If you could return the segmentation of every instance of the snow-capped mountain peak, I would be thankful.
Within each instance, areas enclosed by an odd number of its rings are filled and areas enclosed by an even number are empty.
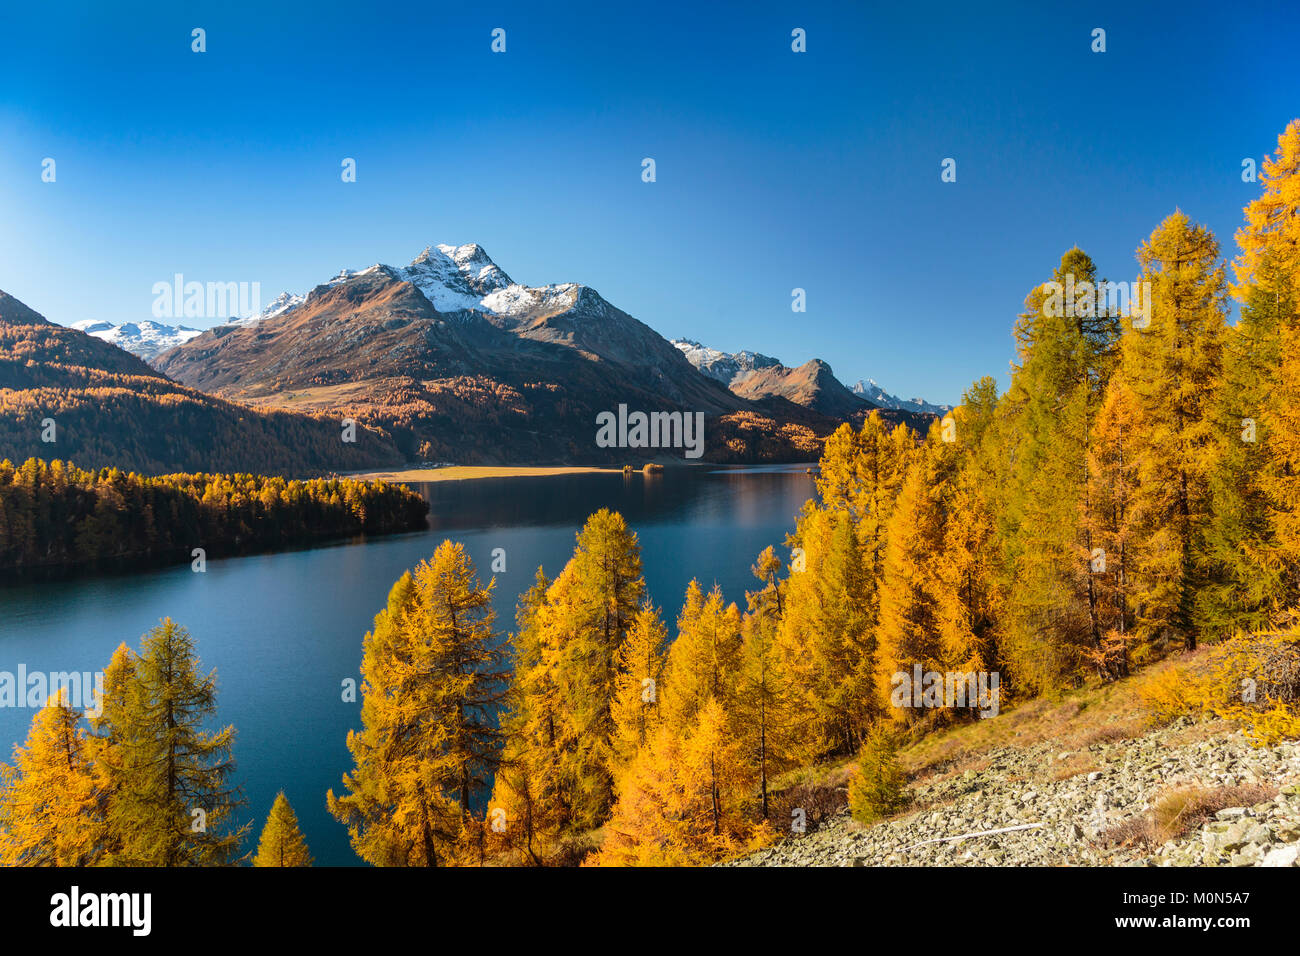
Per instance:
[[[514,284],[509,276],[495,264],[481,247],[475,243],[458,246],[443,244],[427,246],[405,269],[397,270],[399,277],[414,284],[440,313],[474,309],[484,310],[483,299],[492,294],[509,288]]]
[[[304,296],[283,291],[263,310],[264,317],[273,317],[290,310],[306,301]]]
[[[508,275],[489,257],[484,249],[475,242],[459,246],[440,244],[436,247],[440,252],[454,262],[462,274],[476,287],[488,287],[494,290],[501,289],[514,284]]]
[[[104,341],[109,342],[148,361],[156,356],[201,334],[200,330],[182,326],[171,326],[151,320],[123,323],[118,325],[98,320],[84,320],[73,323],[72,327]]]
[[[84,320],[73,323],[71,327],[80,331],[93,335],[100,332],[106,332],[116,328],[111,323],[99,320]]]
[[[392,267],[378,263],[361,270],[343,269],[330,280],[316,287],[313,292],[327,289],[354,278],[381,271],[415,286],[439,312],[450,313],[471,310],[499,316],[518,316],[540,310],[561,310],[573,307],[584,294],[595,295],[583,286],[571,283],[533,287],[516,284],[476,242],[461,245],[429,244],[405,267]],[[230,322],[236,325],[251,325],[289,312],[306,302],[309,296],[283,292],[263,311]],[[599,302],[592,307],[599,312]]]
[[[857,381],[852,387],[853,392],[879,406],[907,411],[928,413],[942,416],[953,409],[951,405],[938,405],[928,402],[921,398],[902,399],[885,391],[878,383],[871,379]]]
[[[727,353],[705,346],[693,340],[684,338],[671,341],[699,371],[729,387],[740,382],[757,370],[781,365],[778,359],[758,353],[745,350],[737,353]]]
[[[286,291],[280,293],[270,304],[259,312],[233,320],[228,324],[239,325],[252,325],[269,318],[272,318],[290,311],[305,302],[305,296],[291,293]]]

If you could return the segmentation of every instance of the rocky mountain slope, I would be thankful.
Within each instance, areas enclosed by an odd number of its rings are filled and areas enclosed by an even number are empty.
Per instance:
[[[104,340],[51,322],[8,294],[0,292],[0,458],[20,462],[32,457],[69,460],[84,468],[117,467],[149,473],[214,471],[296,475],[367,468],[401,463],[402,457],[388,435],[365,428],[357,428],[356,443],[343,442],[340,421],[279,412],[267,414],[178,385],[131,354]]]
[[[757,369],[731,385],[732,391],[741,397],[757,401],[769,397],[780,397],[829,417],[847,419],[876,407],[856,396],[836,379],[829,365],[819,359],[814,359],[792,370],[782,365]]]
[[[820,359],[814,359],[795,368],[788,367],[775,358],[751,351],[729,353],[708,347],[690,339],[676,339],[671,341],[701,373],[727,385],[737,395],[754,400],[776,395],[833,417],[846,418],[870,408],[886,409],[925,417],[945,414],[952,406],[930,404],[921,399],[904,400],[888,393],[873,381],[859,381],[850,390],[835,377],[829,365]]]
[[[796,368],[790,368],[774,358],[753,352],[724,353],[688,339],[679,339],[672,342],[694,366],[707,376],[725,384],[734,394],[751,401],[780,398],[832,418],[847,419],[879,406],[855,395],[835,378],[830,366],[819,359],[814,359]]]
[[[737,861],[733,865],[779,866],[1128,865],[1159,866],[1295,866],[1300,855],[1300,742],[1256,749],[1238,732],[1221,723],[1201,727],[1186,719],[1131,739],[1082,740],[1069,747],[1051,739],[1026,747],[997,747],[952,765],[912,786],[913,809],[892,820],[867,827],[859,826],[842,809],[813,832],[789,839]],[[1134,839],[1162,796],[1182,792],[1203,794],[1223,805],[1179,836],[1157,845]]]
[[[629,410],[703,412],[707,417],[705,456],[714,461],[807,460],[839,420],[771,394],[750,401],[698,371],[674,345],[585,285],[570,284],[529,287],[514,282],[478,245],[429,246],[405,268],[378,264],[356,272],[345,270],[298,301],[288,296],[261,318],[212,329],[157,357],[155,367],[188,386],[261,406],[351,415],[393,434],[407,458],[510,463],[593,462],[682,456],[679,449],[603,449],[595,446],[595,415],[626,405]]]
[[[779,359],[749,351],[728,353],[713,349],[689,339],[670,340],[699,371],[731,388],[756,370],[781,366]]]

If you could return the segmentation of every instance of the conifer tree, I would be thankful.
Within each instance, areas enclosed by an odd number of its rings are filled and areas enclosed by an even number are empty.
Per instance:
[[[481,586],[462,545],[445,540],[431,558],[397,581],[364,644],[362,732],[349,731],[348,744],[356,767],[344,776],[345,794],[327,794],[330,811],[347,826],[357,854],[374,865],[443,865],[484,860],[487,839],[473,806],[499,762],[499,733],[493,716],[505,690],[490,598],[494,582]]]
[[[1140,456],[1147,446],[1140,441],[1139,410],[1136,397],[1121,373],[1111,379],[1096,422],[1089,457],[1090,477],[1095,493],[1089,517],[1091,535],[1106,555],[1105,566],[1096,572],[1103,640],[1101,646],[1092,650],[1087,657],[1104,680],[1127,676],[1131,661],[1131,649],[1136,639],[1133,633],[1134,616],[1130,606],[1134,540],[1135,500],[1139,490]]]
[[[613,804],[613,780],[618,761],[613,749],[614,711],[621,651],[643,600],[645,589],[639,542],[620,513],[602,509],[591,516],[578,535],[574,555],[550,589],[539,622],[559,697],[557,746],[560,785],[569,796],[572,828],[581,831],[601,824]]]
[[[731,718],[717,697],[710,697],[695,719],[683,745],[682,764],[685,804],[684,822],[697,834],[709,834],[705,842],[709,855],[715,858],[733,846],[733,835],[748,832],[751,777],[747,763],[741,757]]]
[[[662,679],[666,639],[666,631],[657,609],[645,604],[637,614],[627,639],[620,649],[613,714],[615,728],[614,753],[620,769],[629,763],[654,734],[658,722],[659,702],[659,685]]]
[[[230,782],[236,766],[231,751],[235,731],[231,725],[214,732],[203,730],[204,722],[216,712],[216,672],[201,673],[195,643],[187,631],[167,617],[143,637],[139,653],[126,660],[115,654],[113,675],[106,674],[102,725],[106,732],[96,743],[95,753],[103,759],[110,782],[107,805],[107,825],[113,845],[105,861],[110,865],[158,866],[219,865],[232,863],[249,825],[227,829],[234,809],[243,805],[242,795]]]
[[[1079,678],[1086,651],[1101,644],[1099,597],[1090,562],[1096,547],[1091,537],[1090,511],[1093,493],[1086,468],[1091,428],[1115,362],[1118,319],[1105,298],[1097,297],[1098,280],[1093,262],[1081,249],[1067,251],[1053,277],[1053,285],[1036,287],[1026,299],[1026,310],[1016,323],[1017,358],[1007,399],[1008,417],[1004,433],[1014,441],[1006,451],[1012,463],[1002,535],[1008,612],[1003,652],[1018,683],[1030,694],[1073,684]]]
[[[786,582],[786,611],[781,620],[779,636],[780,659],[806,699],[806,707],[816,716],[809,730],[818,736],[823,752],[852,753],[877,711],[871,689],[875,653],[870,562],[861,545],[850,514],[840,508],[820,508],[810,502],[799,521],[796,537],[803,552],[803,571],[793,566]]]
[[[606,838],[594,861],[597,865],[700,865],[739,853],[771,838],[768,828],[753,823],[752,799],[753,777],[729,728],[730,722],[720,703],[711,697],[697,713],[683,736],[663,726],[630,765],[611,817],[605,828]]]
[[[1122,374],[1136,410],[1133,456],[1139,468],[1131,515],[1133,539],[1129,563],[1134,571],[1130,598],[1136,610],[1136,637],[1162,645],[1173,642],[1195,648],[1194,609],[1199,584],[1203,535],[1210,513],[1208,466],[1214,441],[1213,392],[1221,377],[1225,313],[1225,272],[1214,235],[1177,210],[1139,247],[1140,282],[1151,284],[1150,315],[1144,328],[1130,322],[1122,339]]]
[[[1264,628],[1285,604],[1284,567],[1278,557],[1271,517],[1271,500],[1266,488],[1268,472],[1275,467],[1270,440],[1275,428],[1268,399],[1277,391],[1283,328],[1294,308],[1290,290],[1267,262],[1254,273],[1253,283],[1239,290],[1243,298],[1238,322],[1225,330],[1223,373],[1213,398],[1214,443],[1207,474],[1210,517],[1204,529],[1205,580],[1196,596],[1195,619],[1199,631],[1214,640],[1240,631]]]
[[[0,866],[93,866],[102,859],[105,831],[102,794],[92,764],[81,712],[66,705],[66,691],[59,692],[36,714],[25,745],[14,748],[14,765],[0,764]]]
[[[764,585],[759,591],[747,593],[748,611],[742,621],[743,642],[734,708],[742,754],[752,767],[758,781],[760,800],[757,813],[765,821],[770,813],[769,791],[773,777],[812,758],[815,742],[806,731],[807,707],[780,655],[779,638],[783,608],[782,583],[777,577],[782,563],[770,546],[759,555],[750,572]]]
[[[669,651],[666,666],[663,714],[665,725],[673,732],[683,734],[710,699],[715,699],[726,712],[734,701],[739,677],[742,645],[740,614],[735,604],[727,605],[717,584],[705,597],[697,581],[692,580],[688,586],[683,608],[678,620],[678,635]]]
[[[1295,564],[1279,534],[1293,520],[1292,483],[1295,385],[1282,380],[1295,350],[1294,332],[1300,312],[1300,261],[1296,224],[1300,198],[1300,120],[1293,120],[1279,138],[1277,152],[1264,160],[1261,173],[1262,194],[1245,207],[1246,224],[1235,235],[1241,251],[1233,264],[1236,280],[1231,291],[1241,304],[1239,321],[1224,332],[1223,376],[1214,396],[1213,417],[1216,434],[1208,476],[1211,515],[1204,532],[1206,579],[1197,595],[1195,619],[1198,629],[1214,639],[1269,626],[1296,599]]]
[[[845,423],[827,439],[817,475],[817,486],[823,507],[847,511],[853,521],[864,556],[867,591],[863,605],[869,615],[874,611],[874,586],[879,577],[884,558],[886,527],[899,492],[916,442],[910,429],[900,424],[892,430],[887,430],[879,411],[872,411],[857,432]],[[797,530],[791,543],[799,544]]]
[[[1000,627],[1005,604],[999,578],[995,509],[998,485],[986,451],[996,436],[997,391],[993,379],[985,378],[973,384],[965,394],[961,405],[950,413],[956,428],[952,444],[936,446],[940,455],[936,477],[943,515],[943,538],[940,551],[931,559],[934,566],[933,583],[941,653],[947,667],[967,672],[992,671],[999,663]]]
[[[620,779],[618,799],[604,828],[605,836],[601,846],[590,862],[604,866],[685,866],[697,862],[691,847],[696,834],[680,824],[685,801],[682,784],[682,738],[661,725],[649,743],[638,751]]]
[[[849,794],[850,809],[854,819],[863,824],[873,823],[904,808],[908,802],[905,788],[906,776],[897,763],[897,738],[887,726],[878,726],[868,735],[859,754],[855,775],[850,779]]]
[[[99,715],[89,719],[91,731],[88,741],[90,760],[105,810],[121,783],[125,772],[123,764],[127,751],[123,745],[129,726],[125,720],[128,702],[136,681],[136,657],[125,643],[121,643],[115,650],[104,672],[104,682]],[[120,834],[105,827],[103,853],[106,859],[121,852],[123,844]]]
[[[1273,614],[1300,601],[1300,408],[1300,252],[1300,120],[1293,120],[1279,138],[1277,152],[1264,160],[1261,177],[1262,194],[1245,208],[1246,224],[1236,234],[1242,252],[1234,265],[1237,281],[1234,291],[1263,313],[1258,317],[1278,323],[1278,363],[1262,405],[1265,461],[1256,478],[1268,504],[1269,558],[1276,586]]]
[[[875,656],[875,682],[877,698],[884,703],[891,700],[897,674],[912,675],[914,666],[919,664],[923,672],[943,670],[945,665],[941,634],[938,575],[935,561],[944,549],[944,498],[946,491],[945,456],[940,448],[929,442],[911,465],[888,527],[888,543],[881,585],[881,602]],[[890,707],[886,716],[895,721],[910,722],[922,716],[912,710]]]
[[[539,566],[532,586],[522,595],[516,609],[516,630],[512,637],[514,652],[511,682],[501,723],[505,744],[488,811],[496,823],[492,830],[492,845],[512,859],[527,866],[544,864],[561,832],[571,820],[571,800],[563,790],[559,773],[559,697],[554,671],[555,652],[545,644],[541,622],[552,583]]]
[[[298,824],[297,818],[284,792],[280,790],[275,799],[260,837],[258,848],[252,863],[257,867],[302,867],[311,866],[313,862]]]

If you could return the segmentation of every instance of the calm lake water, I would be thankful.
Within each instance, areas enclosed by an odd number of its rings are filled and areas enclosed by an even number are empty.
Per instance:
[[[513,628],[516,597],[530,586],[539,563],[554,578],[572,553],[575,535],[589,514],[603,506],[621,511],[639,537],[649,593],[671,628],[690,578],[721,586],[727,599],[744,607],[744,590],[757,586],[748,569],[757,553],[770,543],[779,547],[814,486],[803,467],[673,469],[654,475],[597,474],[439,482],[416,486],[431,503],[430,531],[348,542],[308,550],[208,561],[206,574],[193,573],[187,565],[129,575],[0,586],[0,672],[101,671],[121,641],[136,649],[141,635],[166,615],[188,628],[197,642],[203,668],[218,670],[218,721],[235,725],[238,780],[249,803],[238,816],[254,824],[247,848],[253,848],[276,791],[285,789],[318,865],[357,865],[345,828],[327,814],[325,790],[341,791],[341,776],[351,765],[345,741],[348,730],[360,726],[360,704],[341,702],[341,681],[359,675],[361,642],[394,581],[448,537],[463,542],[486,582],[494,548],[506,549],[507,570],[497,575],[495,606],[501,631]],[[35,712],[20,706],[0,708],[0,747],[7,762],[13,745],[24,740]]]

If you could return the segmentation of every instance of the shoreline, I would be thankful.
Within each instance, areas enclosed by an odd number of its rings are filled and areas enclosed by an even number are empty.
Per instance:
[[[344,477],[364,481],[382,481],[390,483],[416,483],[481,479],[554,476],[580,474],[623,474],[623,466],[589,466],[567,465],[543,466],[470,465],[447,465],[440,467],[419,467],[350,473]],[[662,467],[667,468],[697,468],[703,466],[715,468],[733,468],[740,470],[780,467],[805,470],[816,467],[816,463],[775,463],[760,465],[721,465],[709,462],[691,463],[675,462]],[[644,474],[643,465],[634,466],[633,474]]]
[[[420,467],[405,469],[355,473],[347,476],[356,480],[373,481],[384,481],[389,483],[430,482],[492,478],[535,477],[571,474],[596,473],[622,473],[622,467],[582,466],[507,466],[485,465],[449,465],[435,468]]]

